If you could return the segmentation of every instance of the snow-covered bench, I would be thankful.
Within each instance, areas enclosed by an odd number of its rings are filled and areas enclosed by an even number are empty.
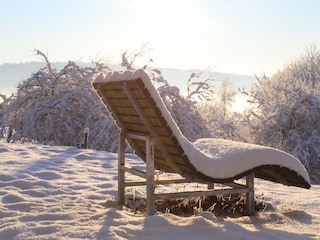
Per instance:
[[[147,215],[154,215],[154,205],[157,198],[221,195],[235,193],[246,193],[247,214],[254,214],[254,177],[281,183],[285,185],[306,188],[310,188],[309,174],[299,160],[293,156],[277,149],[256,145],[220,139],[200,139],[191,144],[182,134],[175,123],[145,70],[139,69],[135,71],[113,72],[98,76],[93,83],[94,87],[121,130],[119,136],[119,143],[118,194],[118,200],[121,205],[125,204],[125,187],[142,184],[139,182],[126,182],[125,177],[125,171],[147,179],[143,182],[147,185]],[[210,187],[206,190],[201,191],[166,193],[155,193],[155,184],[179,183],[180,182],[195,182],[206,183]],[[141,171],[125,164],[125,138],[140,158],[146,162],[146,171]],[[168,180],[155,180],[154,169],[166,172],[179,173],[184,179]],[[223,183],[227,188],[214,189],[214,183]],[[246,176],[246,184],[235,183],[234,181]]]

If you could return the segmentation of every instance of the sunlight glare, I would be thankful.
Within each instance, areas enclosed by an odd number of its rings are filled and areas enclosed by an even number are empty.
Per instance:
[[[249,105],[249,103],[244,99],[240,98],[236,98],[235,102],[232,104],[231,109],[234,112],[242,113],[246,110]]]

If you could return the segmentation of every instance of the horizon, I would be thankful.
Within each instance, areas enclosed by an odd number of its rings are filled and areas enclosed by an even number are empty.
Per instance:
[[[24,80],[28,79],[32,73],[34,73],[40,69],[45,63],[44,61],[29,61],[31,62],[13,63],[6,63],[0,64],[0,93],[8,96],[15,92],[19,83]],[[248,91],[251,86],[253,81],[255,81],[255,77],[253,76],[222,72],[215,71],[211,69],[206,70],[199,79],[204,80],[208,77],[213,74],[215,75],[215,86],[218,86],[220,80],[227,78],[232,81],[235,89],[240,88],[244,88]],[[204,69],[190,69],[186,70],[170,68],[165,68],[151,67],[151,69],[156,68],[160,70],[163,77],[172,85],[179,87],[180,90],[184,95],[186,91],[186,81],[189,77],[192,72],[202,72]],[[67,62],[51,62],[58,70],[67,64]],[[111,67],[115,69],[120,68],[120,65],[111,65]],[[92,64],[89,62],[79,62],[76,64],[85,64]]]
[[[171,1],[139,0],[135,1],[123,0],[88,1],[82,0],[68,0],[46,1],[35,0],[27,1],[15,0],[2,2],[2,10],[0,27],[2,38],[0,64],[9,63],[19,63],[37,61],[38,57],[33,54],[34,48],[44,51],[52,62],[81,61],[87,62],[93,59],[101,59],[108,60],[113,64],[120,61],[121,53],[127,51],[132,53],[138,51],[145,42],[150,49],[143,58],[137,60],[137,65],[144,65],[152,57],[154,65],[160,68],[168,68],[184,70],[193,69],[205,69],[209,66],[216,72],[224,72],[251,76],[263,74],[272,75],[302,55],[310,44],[317,45],[320,41],[320,34],[317,30],[320,26],[320,17],[317,12],[320,6],[320,2],[315,0],[306,1],[300,0],[265,1],[249,0],[210,1],[206,0]]]

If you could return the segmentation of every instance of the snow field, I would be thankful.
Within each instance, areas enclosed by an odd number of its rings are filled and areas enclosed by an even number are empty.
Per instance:
[[[32,145],[10,144],[0,141],[0,239],[191,239],[310,239],[320,239],[320,187],[314,184],[310,190],[284,186],[265,181],[256,180],[256,196],[262,197],[274,207],[269,210],[250,217],[233,218],[229,217],[217,217],[209,212],[203,212],[190,217],[181,217],[167,213],[148,217],[125,210],[119,210],[115,201],[117,194],[117,155],[113,153],[68,147],[58,147],[39,145]],[[132,154],[127,154],[127,162],[136,167],[143,167],[142,161]],[[134,192],[137,196],[145,193],[144,188],[138,188]],[[178,189],[168,186],[173,192]],[[133,192],[131,188],[128,193]]]

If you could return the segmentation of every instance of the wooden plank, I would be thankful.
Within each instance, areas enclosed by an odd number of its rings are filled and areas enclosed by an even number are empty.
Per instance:
[[[142,107],[145,108],[153,108],[157,106],[147,98],[139,98],[141,99],[137,99],[137,100]]]
[[[133,114],[137,116],[138,116],[142,117],[141,116],[140,114],[137,114],[136,109],[132,106],[131,105],[128,105],[124,106],[117,106],[118,112],[122,113],[126,116]],[[143,109],[143,114],[147,116],[149,118],[155,118],[159,117],[153,110],[149,109]],[[130,111],[130,109],[133,110],[135,110],[134,112]]]
[[[140,132],[142,134],[150,134],[150,133],[144,124],[140,124],[128,123],[124,123],[125,129],[127,129],[129,131],[136,132]]]
[[[135,79],[131,81],[127,81],[127,83],[130,87],[132,89],[143,89],[145,86],[143,81],[139,78],[140,79]]]
[[[139,116],[127,115],[122,115],[124,119],[124,121],[123,119],[124,123],[131,124],[143,124],[143,123]]]
[[[133,94],[136,99],[145,99],[147,98],[145,94],[145,91],[143,91],[143,88],[137,89],[133,88],[129,86],[129,87],[131,90]]]
[[[127,98],[125,93],[122,89],[120,90],[102,90],[104,94],[105,95],[109,97],[107,98],[114,99],[123,99]]]
[[[143,108],[143,111],[145,115],[149,118],[155,117],[159,117],[159,115],[155,110],[154,108]]]
[[[124,116],[124,117],[128,115],[131,115],[138,116],[138,115],[134,108],[129,106],[125,106],[127,107],[118,107],[116,108],[118,113]]]
[[[93,83],[94,87],[97,84],[101,85],[101,86],[103,90],[112,90],[121,89],[122,83],[121,81],[116,81],[118,82],[107,82]]]
[[[115,107],[122,107],[131,106],[131,105],[130,101],[126,98],[116,98],[118,99],[113,98],[112,97],[111,102]]]
[[[123,107],[119,107],[117,108],[121,110],[117,110],[120,112],[123,119],[123,122],[130,123],[143,124],[143,122],[139,115],[133,114],[132,113],[133,108]],[[160,135],[169,136],[167,135],[171,136],[168,131],[164,131],[166,130],[162,124],[158,117],[150,117],[149,120],[158,133]],[[130,113],[131,114],[127,114],[125,113],[129,111]],[[127,109],[131,109],[131,110],[127,110]]]
[[[109,111],[112,112],[112,115],[114,119],[115,120],[117,125],[121,128],[123,128],[124,127],[122,121],[121,117],[118,112],[117,109],[115,109],[111,103],[109,98],[102,92],[101,87],[100,85],[97,85],[97,90],[98,94],[102,97],[103,101],[108,107]]]

